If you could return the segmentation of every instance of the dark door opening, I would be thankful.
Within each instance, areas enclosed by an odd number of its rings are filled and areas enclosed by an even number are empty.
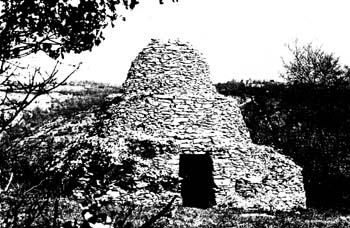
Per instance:
[[[182,183],[181,190],[181,194],[183,201],[183,206],[191,207],[204,208],[208,208],[216,204],[215,197],[215,193],[214,188],[216,187],[214,181],[212,171],[213,173],[213,163],[211,158],[209,154],[180,154],[180,161],[179,176],[183,178]]]

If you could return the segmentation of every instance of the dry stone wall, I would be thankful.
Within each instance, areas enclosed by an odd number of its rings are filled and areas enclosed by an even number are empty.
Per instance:
[[[129,71],[127,79],[124,84],[125,92],[130,95],[134,93],[139,94],[149,92],[159,94],[186,94],[190,93],[197,94],[215,94],[216,91],[210,80],[209,73],[209,66],[202,57],[202,54],[187,44],[179,41],[174,41],[171,43],[164,43],[154,39],[152,40],[152,44],[142,50],[133,62]]]
[[[218,94],[210,80],[208,65],[202,55],[189,44],[178,41],[162,42],[158,40],[152,40],[150,44],[139,54],[132,64],[127,78],[123,86],[124,92],[110,109],[113,121],[113,134],[126,145],[134,140],[146,140],[161,148],[171,146],[171,153],[165,153],[160,149],[143,172],[158,172],[178,178],[180,154],[197,154],[210,153],[213,161],[214,171],[214,181],[217,187],[216,200],[218,204],[227,204],[233,207],[247,209],[282,210],[291,210],[297,208],[305,208],[306,202],[301,168],[288,158],[280,154],[272,148],[253,144],[251,140],[240,110],[235,99]],[[152,194],[146,190],[148,182],[140,181],[140,188],[136,193],[124,194],[131,197],[148,199]],[[172,189],[163,190],[167,194],[179,194],[180,182]],[[141,154],[145,148],[138,148]]]

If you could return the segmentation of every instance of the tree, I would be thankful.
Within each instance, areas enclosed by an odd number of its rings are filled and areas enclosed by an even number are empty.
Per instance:
[[[65,53],[73,52],[78,53],[86,50],[90,50],[104,39],[102,31],[108,24],[112,24],[117,18],[116,5],[121,4],[120,1],[107,0],[105,1],[97,1],[81,0],[78,4],[74,4],[78,1],[58,0],[47,1],[43,0],[5,0],[0,2],[0,91],[1,95],[0,100],[1,109],[0,122],[0,135],[8,127],[25,108],[39,96],[48,93],[66,81],[70,75],[74,73],[76,69],[69,74],[61,81],[57,81],[57,77],[59,63],[53,68],[52,72],[44,74],[41,70],[37,68],[25,76],[21,75],[23,67],[13,62],[14,59],[23,57],[39,51],[43,51],[56,60],[60,55],[63,59]],[[136,5],[136,1],[123,1],[123,6],[132,8]],[[9,93],[25,94],[21,100],[13,99]]]
[[[35,69],[24,77],[20,71],[25,67],[18,65],[14,60],[40,51],[44,52],[54,59],[63,58],[65,54],[70,52],[79,53],[89,50],[98,45],[104,40],[103,33],[103,29],[110,25],[114,26],[114,22],[119,18],[125,18],[117,13],[117,6],[120,5],[128,9],[133,9],[139,2],[134,0],[51,0],[0,0],[0,103],[1,107],[0,112],[0,136],[24,109],[39,96],[48,93],[59,86],[67,80],[77,69],[74,70],[64,78],[59,81],[56,76],[59,69],[59,62],[50,73],[44,73],[39,69]],[[10,93],[18,93],[25,94],[22,100],[16,100],[11,98]]]
[[[105,1],[96,1],[82,0],[76,5],[73,3],[77,1],[57,0],[48,1],[42,0],[12,0],[8,1],[1,1],[2,7],[0,19],[1,25],[0,39],[1,43],[0,50],[0,56],[1,60],[6,60],[25,56],[37,52],[41,50],[47,53],[51,57],[56,58],[65,53],[72,51],[79,53],[85,50],[91,50],[92,47],[99,44],[103,38],[102,31],[107,25],[117,19],[116,7],[118,1],[107,0]]]
[[[286,62],[282,59],[284,67],[286,71],[285,75],[280,75],[284,78],[291,84],[307,84],[318,85],[328,87],[343,85],[348,85],[350,78],[349,68],[346,66],[342,66],[339,62],[339,57],[335,57],[333,53],[327,53],[319,48],[313,47],[311,43],[301,47],[298,46],[296,41],[294,47],[288,46],[288,47],[292,54],[293,58],[290,62]]]

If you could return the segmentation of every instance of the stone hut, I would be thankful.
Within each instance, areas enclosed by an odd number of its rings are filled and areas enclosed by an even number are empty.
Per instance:
[[[301,169],[291,160],[270,147],[253,144],[236,99],[218,94],[210,79],[209,67],[202,55],[190,45],[177,40],[165,42],[153,39],[150,44],[142,50],[132,63],[126,80],[123,86],[123,94],[118,97],[118,102],[111,107],[112,118],[116,127],[114,134],[125,143],[133,139],[145,140],[159,148],[165,147],[170,148],[171,153],[164,153],[160,148],[153,157],[148,170],[142,172],[147,173],[157,170],[157,176],[167,175],[179,178],[178,185],[165,191],[169,193],[181,195],[182,205],[205,208],[218,204],[226,204],[236,208],[251,209],[260,209],[273,211],[280,210],[288,211],[293,209],[306,207],[306,200]],[[146,198],[150,195],[147,181],[140,181],[140,190],[133,195]],[[138,151],[143,154],[145,147],[139,146]]]

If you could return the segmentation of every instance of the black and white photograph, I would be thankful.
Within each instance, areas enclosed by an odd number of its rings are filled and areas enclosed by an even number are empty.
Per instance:
[[[340,228],[350,227],[350,31],[350,2],[346,0],[217,0],[0,0],[0,228],[265,228]]]

